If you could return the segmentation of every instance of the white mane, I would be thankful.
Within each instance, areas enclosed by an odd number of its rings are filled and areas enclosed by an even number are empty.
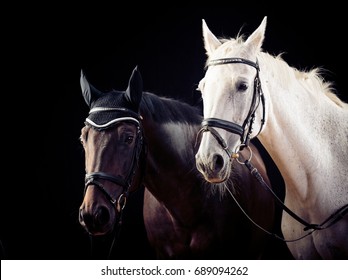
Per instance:
[[[326,81],[322,75],[325,70],[319,67],[308,70],[300,70],[290,66],[287,62],[283,61],[282,54],[275,56],[263,51],[258,54],[259,64],[267,65],[267,71],[271,72],[273,77],[287,88],[290,83],[297,82],[301,84],[307,91],[322,93],[338,106],[344,108],[348,108],[348,103],[343,102],[337,95],[333,86],[333,83]],[[218,38],[222,44],[218,51],[216,51],[210,59],[214,59],[223,57],[227,57],[231,50],[238,51],[240,57],[247,57],[246,48],[242,45],[245,41],[245,35],[239,35],[234,38]],[[207,59],[205,68],[209,62]],[[317,95],[319,99],[321,95]]]
[[[342,101],[334,92],[335,90],[332,83],[324,80],[322,73],[326,70],[318,67],[307,70],[300,70],[290,66],[285,62],[280,54],[277,56],[273,56],[267,53],[263,52],[259,54],[258,58],[261,64],[269,66],[266,70],[271,72],[273,77],[286,87],[291,83],[297,82],[308,91],[312,92],[321,93],[325,95],[338,106],[344,108],[348,108],[348,104]],[[319,98],[320,98],[320,95],[314,95]]]

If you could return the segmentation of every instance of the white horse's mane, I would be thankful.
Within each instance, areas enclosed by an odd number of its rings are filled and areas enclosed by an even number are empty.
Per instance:
[[[318,67],[307,70],[300,70],[289,65],[282,57],[282,53],[277,55],[272,55],[262,50],[261,51],[258,56],[259,63],[267,66],[267,71],[272,71],[272,75],[279,81],[285,85],[287,85],[295,81],[299,83],[308,91],[322,93],[325,95],[338,106],[344,108],[348,109],[348,103],[346,103],[339,98],[335,92],[335,89],[332,82],[325,81],[323,74],[325,69]],[[239,48],[243,51],[243,44],[245,41],[245,36],[242,34],[234,38],[218,38],[222,44],[219,48],[218,56],[227,55],[233,49]],[[244,52],[240,52],[240,56],[244,56]]]
[[[340,107],[344,108],[348,108],[348,104],[342,101],[337,95],[333,86],[332,82],[325,81],[325,80],[322,74],[325,72],[325,69],[319,67],[313,68],[309,70],[300,70],[295,68],[291,66],[282,58],[282,54],[275,56],[269,54],[265,52],[261,52],[258,57],[259,61],[263,61],[264,65],[268,65],[270,67],[267,67],[268,71],[272,71],[272,73],[276,79],[286,84],[291,82],[296,81],[302,85],[307,91],[322,93],[326,95],[333,102]],[[319,95],[314,95],[319,97]]]

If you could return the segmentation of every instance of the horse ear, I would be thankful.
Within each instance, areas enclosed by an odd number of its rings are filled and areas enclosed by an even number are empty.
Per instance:
[[[222,44],[217,38],[210,30],[207,25],[204,19],[202,19],[202,28],[203,32],[204,48],[205,46],[207,56],[209,57],[212,53],[214,51]]]
[[[92,103],[92,102],[98,98],[102,95],[102,92],[101,92],[92,86],[88,81],[85,75],[81,69],[80,82],[80,84],[82,92],[83,98],[84,96],[85,101],[90,108]]]
[[[258,28],[249,36],[245,43],[251,50],[252,51],[256,53],[257,52],[261,49],[265,36],[265,32],[267,20],[267,16],[265,16],[262,21]]]
[[[126,92],[125,91],[125,96],[129,102],[131,102],[137,108],[139,108],[139,105],[142,97],[143,89],[143,83],[141,75],[138,69],[138,66],[136,66],[133,71],[129,80],[128,86]]]

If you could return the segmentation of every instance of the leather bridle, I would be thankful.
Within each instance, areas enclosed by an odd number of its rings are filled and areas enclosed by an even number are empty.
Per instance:
[[[207,66],[212,66],[235,63],[240,63],[245,64],[251,66],[255,68],[257,72],[254,81],[254,87],[252,100],[248,114],[244,121],[242,125],[225,120],[216,118],[204,118],[201,124],[202,127],[199,133],[205,132],[209,131],[228,154],[230,158],[234,154],[238,152],[232,153],[228,148],[227,144],[214,127],[223,129],[232,133],[236,134],[240,136],[241,143],[238,147],[242,148],[248,146],[250,141],[253,130],[253,125],[255,118],[255,113],[261,103],[263,108],[263,112],[260,129],[258,135],[261,131],[265,122],[265,102],[264,97],[261,86],[259,75],[260,68],[257,62],[255,63],[249,60],[241,58],[223,58],[223,59],[210,60]]]
[[[94,186],[98,188],[106,197],[109,202],[115,207],[118,212],[121,212],[124,208],[126,204],[127,198],[137,169],[139,164],[140,155],[143,150],[143,131],[140,120],[140,116],[136,114],[132,111],[128,109],[124,108],[114,108],[96,107],[91,110],[90,113],[100,112],[107,111],[120,111],[129,113],[130,117],[122,117],[116,118],[103,125],[99,125],[94,122],[88,118],[86,118],[86,125],[89,125],[98,130],[107,129],[116,124],[122,122],[129,122],[135,124],[137,131],[135,148],[132,155],[132,160],[130,168],[125,177],[109,174],[101,171],[97,172],[92,172],[85,175],[85,183],[84,194],[85,194],[89,186]],[[99,180],[104,180],[109,181],[113,183],[122,187],[122,192],[118,198],[113,198],[103,185]]]

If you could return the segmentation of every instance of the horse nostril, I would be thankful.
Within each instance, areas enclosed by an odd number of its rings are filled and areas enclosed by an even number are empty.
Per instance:
[[[109,220],[110,219],[110,215],[108,209],[105,207],[99,207],[99,208],[95,215],[95,221],[96,225],[98,225],[102,226],[106,224]]]
[[[84,214],[83,216],[83,211],[81,208],[79,211],[79,220],[81,224],[84,220],[84,216],[83,218]]]
[[[218,154],[215,154],[213,157],[213,161],[214,167],[213,165],[213,170],[218,171],[220,171],[222,168],[224,164],[224,161],[222,156]]]
[[[79,219],[80,223],[84,223],[86,225],[92,225],[93,223],[93,219],[92,215],[91,215],[88,213],[84,211],[80,210],[79,215]]]
[[[80,210],[79,215],[79,220],[81,224],[85,224],[90,230],[100,228],[104,226],[108,223],[110,219],[110,215],[108,209],[105,207],[99,207],[94,214],[84,211]]]

